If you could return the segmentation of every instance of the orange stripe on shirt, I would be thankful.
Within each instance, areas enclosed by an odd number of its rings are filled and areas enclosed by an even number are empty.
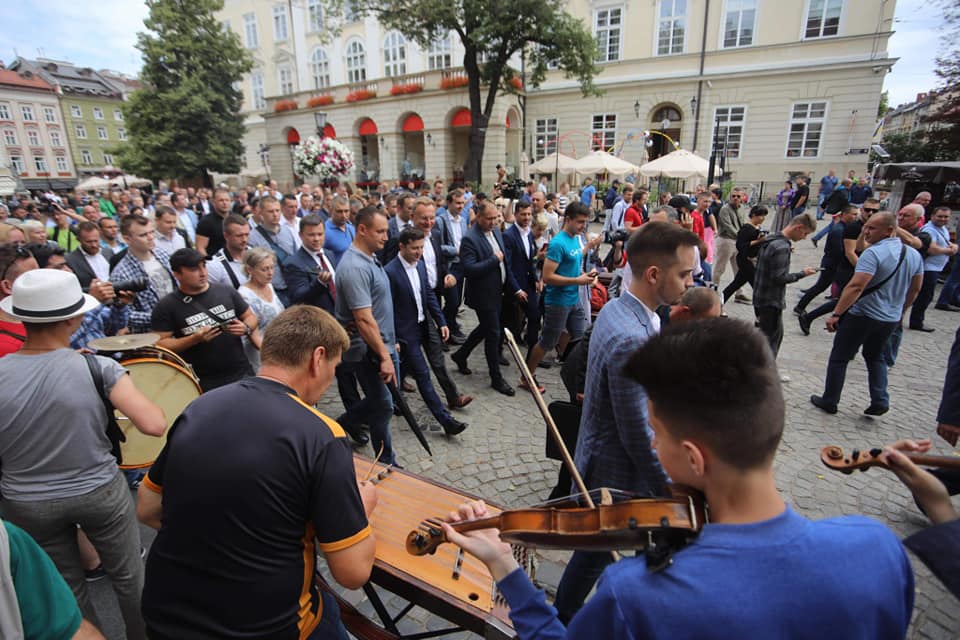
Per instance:
[[[300,640],[305,640],[311,635],[318,625],[323,613],[323,602],[318,593],[314,589],[315,556],[314,539],[315,535],[312,523],[307,523],[302,543],[303,549],[303,562],[304,572],[301,592],[298,602],[299,606],[298,615],[298,627]],[[316,594],[317,610],[313,611],[314,598]]]
[[[335,437],[342,438],[346,437],[345,431],[343,429],[338,423],[320,412],[315,408],[304,402],[294,394],[286,394],[303,407],[321,419],[328,427]]]
[[[162,487],[154,482],[150,478],[148,473],[142,479],[142,483],[145,487],[154,492],[162,495]]]
[[[325,553],[342,550],[354,545],[372,534],[372,529],[369,524],[356,533],[346,538],[336,541],[325,543],[318,543],[318,548]]]

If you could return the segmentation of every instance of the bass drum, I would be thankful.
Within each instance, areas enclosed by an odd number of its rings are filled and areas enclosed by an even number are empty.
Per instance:
[[[169,428],[186,407],[201,394],[201,389],[190,365],[172,351],[155,346],[124,353],[119,363],[128,370],[133,382],[142,393],[161,408],[167,418]],[[117,412],[118,424],[127,439],[120,446],[123,463],[118,466],[123,469],[137,469],[151,466],[166,443],[166,435],[159,437],[146,435],[139,431],[131,420]]]

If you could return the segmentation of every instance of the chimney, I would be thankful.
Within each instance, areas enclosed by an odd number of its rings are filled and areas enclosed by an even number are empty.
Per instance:
[[[926,99],[928,95],[926,92],[921,92],[923,93],[918,93],[916,98],[916,102],[921,102]]]

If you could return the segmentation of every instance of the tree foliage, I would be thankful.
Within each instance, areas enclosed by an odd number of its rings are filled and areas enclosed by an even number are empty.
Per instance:
[[[223,0],[147,0],[150,15],[144,21],[146,30],[138,34],[137,48],[142,52],[144,64],[141,74],[142,88],[133,93],[123,109],[130,140],[118,149],[121,164],[125,170],[151,178],[184,178],[205,176],[207,171],[234,173],[239,171],[243,148],[241,139],[245,129],[240,112],[242,92],[234,86],[252,66],[252,60],[235,33],[222,30],[213,13],[223,7]]]
[[[926,134],[925,141],[934,151],[935,160],[960,160],[960,47],[954,37],[943,39],[946,51],[942,56],[936,57],[937,67],[934,71],[940,80],[937,98],[933,104],[934,109],[926,118],[933,125]],[[941,26],[945,35],[955,36],[960,26],[960,0],[940,0],[944,18]]]
[[[375,16],[385,29],[394,29],[425,48],[448,33],[454,34],[462,43],[464,50],[463,64],[469,80],[468,89],[472,119],[467,163],[464,169],[466,180],[479,181],[487,127],[498,95],[518,92],[509,82],[517,76],[517,70],[509,66],[510,60],[520,53],[526,60],[527,84],[537,87],[545,78],[549,65],[555,65],[569,78],[577,78],[584,95],[600,95],[592,80],[598,72],[596,42],[580,20],[565,11],[566,2],[559,0],[328,0],[330,13],[341,15],[346,1],[361,12]]]

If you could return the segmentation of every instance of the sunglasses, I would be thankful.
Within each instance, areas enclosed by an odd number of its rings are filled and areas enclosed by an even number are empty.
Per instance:
[[[880,208],[873,208],[863,207],[863,211],[871,213],[875,213],[879,212]]]
[[[0,274],[0,280],[4,280],[11,266],[21,259],[34,258],[33,254],[29,251],[21,244],[16,244],[14,252]]]

